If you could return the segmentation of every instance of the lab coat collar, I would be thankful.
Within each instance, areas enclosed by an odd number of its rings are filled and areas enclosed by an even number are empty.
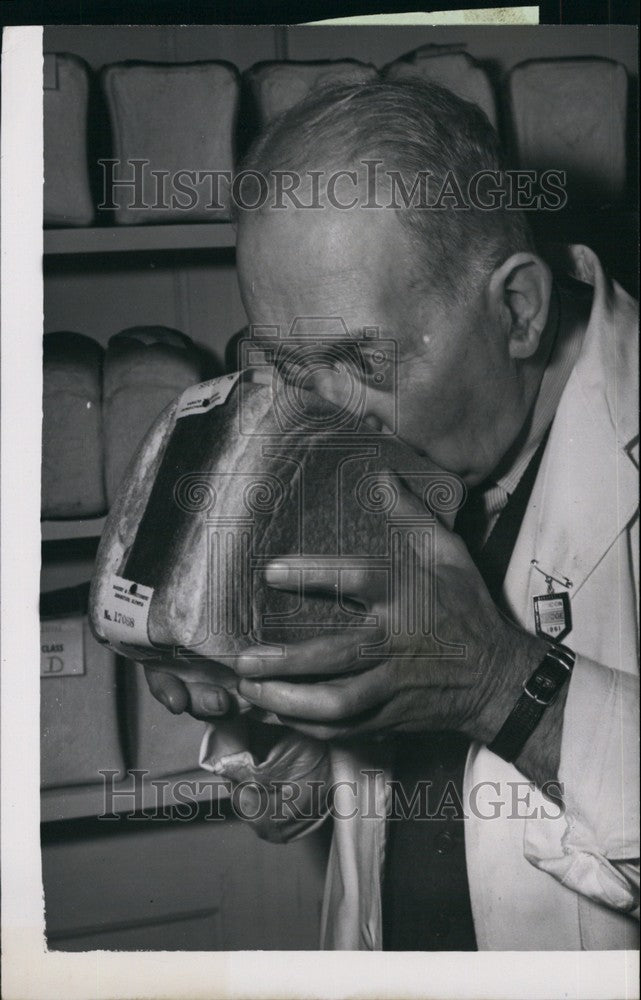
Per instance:
[[[560,580],[571,580],[570,597],[574,598],[599,562],[636,513],[638,502],[638,475],[632,451],[639,437],[635,419],[636,377],[638,358],[636,304],[619,286],[608,281],[596,256],[586,247],[572,247],[579,278],[594,284],[594,302],[581,353],[559,403],[550,437],[506,579],[505,591],[510,612],[525,627],[532,630],[533,622],[529,620],[533,595],[547,592],[544,578],[534,565]]]

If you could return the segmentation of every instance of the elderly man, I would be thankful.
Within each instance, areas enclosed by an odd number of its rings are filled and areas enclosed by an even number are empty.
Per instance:
[[[238,662],[239,692],[251,703],[276,714],[283,724],[332,748],[333,776],[355,781],[356,815],[336,822],[326,889],[323,946],[419,950],[628,948],[635,946],[638,906],[637,735],[637,483],[633,452],[636,436],[636,324],[634,304],[586,247],[570,247],[555,272],[536,252],[509,190],[490,200],[489,179],[499,188],[504,177],[496,134],[480,111],[438,87],[411,81],[345,85],[313,95],[269,126],[245,166],[265,177],[269,196],[259,208],[240,210],[237,255],[242,297],[250,322],[289,330],[295,317],[341,316],[352,335],[375,326],[397,342],[398,435],[418,452],[465,482],[469,496],[452,532],[439,526],[436,588],[439,637],[466,647],[465,659],[422,657],[419,639],[405,634],[393,657],[362,663],[354,633],[300,643],[277,668],[255,648]],[[387,822],[363,814],[366,789],[386,802],[388,771],[368,772],[357,749],[374,738],[395,749],[391,773],[409,798],[417,782],[428,781],[443,809],[429,821],[405,817]],[[211,691],[150,670],[149,686],[174,710],[211,718]],[[348,594],[387,621],[393,612],[373,576],[362,570],[349,574]],[[372,384],[367,386],[368,419],[379,425],[392,424],[393,398]],[[326,370],[311,376],[316,391],[337,403],[344,399],[343,374]],[[284,560],[266,570],[272,586],[296,589],[298,567]],[[334,587],[334,576],[308,564],[318,589]],[[398,484],[407,511],[417,501]],[[219,691],[220,715],[228,697]]]

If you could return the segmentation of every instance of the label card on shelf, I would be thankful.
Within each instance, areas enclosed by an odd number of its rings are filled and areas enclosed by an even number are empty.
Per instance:
[[[81,785],[103,788],[102,770],[111,769],[121,774],[124,764],[119,732],[117,686],[117,657],[112,651],[97,643],[90,631],[86,616],[43,620],[41,648],[63,646],[63,651],[41,653],[47,669],[41,673],[41,696],[40,711],[41,733],[41,784],[43,789],[62,788]],[[59,670],[58,658],[65,665]]]
[[[41,677],[50,678],[85,674],[83,626],[82,619],[78,618],[66,618],[41,621],[40,650],[40,663]]]

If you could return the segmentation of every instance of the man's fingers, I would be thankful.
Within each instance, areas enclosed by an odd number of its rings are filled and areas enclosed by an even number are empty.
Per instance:
[[[342,597],[356,601],[367,607],[385,597],[387,585],[386,566],[372,566],[372,560],[344,557],[334,558],[292,557],[279,559],[269,564],[265,570],[265,580],[269,585],[279,589],[297,592],[303,588],[308,592],[316,592],[330,594],[338,594]]]
[[[174,714],[180,714],[187,709],[190,701],[187,689],[180,679],[162,669],[144,666],[145,674],[148,686],[153,696]]]
[[[237,674],[246,677],[260,677],[297,676],[351,672],[374,666],[384,658],[385,652],[377,652],[375,647],[383,641],[385,634],[382,628],[363,629],[359,628],[347,628],[331,635],[325,634],[300,642],[284,645],[282,655],[267,655],[263,647],[251,647],[236,662],[235,669]]]
[[[239,692],[254,705],[273,712],[279,716],[288,716],[312,722],[336,722],[372,708],[386,699],[389,693],[389,680],[385,664],[354,677],[342,678],[336,681],[311,684],[292,684],[280,681],[251,681],[243,678],[239,682]]]
[[[164,668],[145,666],[145,676],[152,695],[174,714],[186,712],[199,719],[224,716],[231,710],[232,704],[229,693],[223,688],[208,683],[184,681],[169,672]]]
[[[224,716],[228,714],[232,706],[230,695],[225,689],[201,683],[187,683],[187,688],[190,702],[188,711],[196,718],[205,720],[214,717]]]

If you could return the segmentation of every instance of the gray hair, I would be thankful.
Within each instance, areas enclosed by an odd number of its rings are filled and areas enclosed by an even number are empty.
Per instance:
[[[250,149],[241,168],[266,175],[275,170],[301,171],[328,167],[342,169],[376,156],[407,179],[428,171],[436,188],[452,174],[464,192],[472,177],[480,171],[502,172],[506,167],[498,137],[485,114],[476,106],[435,83],[412,78],[336,84],[320,88],[270,122]],[[515,252],[533,249],[533,243],[522,212],[499,206],[490,210],[472,206],[464,210],[449,205],[437,211],[411,204],[394,209],[412,237],[419,261],[433,290],[458,299],[476,291],[498,265]]]

